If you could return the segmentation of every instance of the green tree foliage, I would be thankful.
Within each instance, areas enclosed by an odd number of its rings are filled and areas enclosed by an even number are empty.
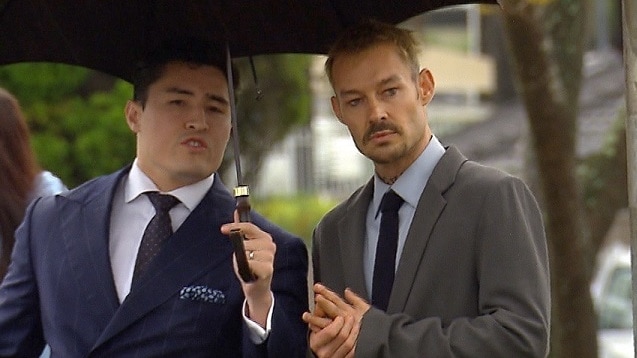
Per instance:
[[[260,200],[255,198],[252,204],[254,209],[275,223],[279,225],[288,231],[300,237],[304,240],[308,247],[310,246],[313,230],[323,216],[339,202],[337,200],[315,195],[299,195],[292,197],[274,197]]]
[[[0,85],[14,94],[20,102],[32,132],[32,143],[40,164],[62,178],[70,188],[96,176],[111,172],[131,162],[135,155],[135,138],[125,122],[124,109],[126,101],[132,97],[132,86],[127,82],[81,67],[47,63],[23,63],[0,67]],[[253,178],[257,175],[268,152],[295,127],[310,122],[310,95],[307,71],[311,57],[304,55],[272,55],[255,58],[255,66],[260,88],[264,93],[261,100],[256,100],[256,87],[252,78],[252,70],[248,59],[239,59],[234,61],[242,77],[245,89],[237,91],[240,142],[245,178]],[[221,167],[230,169],[232,149]]]
[[[125,81],[108,78],[106,84],[98,87],[106,87],[107,91],[87,89],[89,83],[104,76],[83,68],[59,64],[25,63],[0,67],[0,85],[14,94],[20,102],[32,133],[32,144],[41,165],[61,177],[68,186],[72,187],[95,176],[110,172],[132,161],[135,154],[135,138],[126,125],[123,113],[124,104],[132,95],[132,86]]]

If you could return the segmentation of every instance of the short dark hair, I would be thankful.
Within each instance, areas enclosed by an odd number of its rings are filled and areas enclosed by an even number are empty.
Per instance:
[[[140,102],[144,107],[148,94],[148,88],[161,77],[167,64],[174,62],[182,62],[196,66],[213,66],[219,69],[223,73],[227,81],[227,50],[225,44],[208,41],[201,38],[193,37],[172,38],[162,42],[148,51],[138,63],[133,80],[133,100]],[[233,86],[237,87],[239,82],[239,75],[235,67],[232,65]]]
[[[332,45],[328,53],[328,57],[325,64],[325,69],[331,84],[333,64],[336,58],[341,55],[354,54],[361,52],[376,45],[387,43],[395,45],[398,53],[401,58],[411,69],[413,79],[417,80],[420,69],[418,58],[419,46],[411,31],[372,19],[365,19],[360,22],[347,28],[343,31]]]

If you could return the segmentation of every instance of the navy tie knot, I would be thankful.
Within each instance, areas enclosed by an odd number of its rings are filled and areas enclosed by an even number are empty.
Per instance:
[[[392,190],[390,190],[386,193],[385,193],[381,201],[380,208],[381,213],[392,212],[397,212],[403,203],[404,202],[402,198]]]
[[[145,192],[154,207],[157,213],[161,212],[166,214],[169,210],[181,201],[175,197],[171,195],[165,194],[161,194],[158,192]]]

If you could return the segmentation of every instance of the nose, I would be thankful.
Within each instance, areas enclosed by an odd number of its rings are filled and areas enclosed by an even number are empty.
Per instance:
[[[384,120],[388,118],[387,113],[383,104],[380,100],[376,99],[370,99],[369,102],[369,118],[370,122],[372,122],[380,120]]]
[[[197,110],[189,116],[189,120],[186,123],[186,128],[193,130],[204,130],[208,129],[208,123],[206,119],[205,110],[204,109],[200,110]]]

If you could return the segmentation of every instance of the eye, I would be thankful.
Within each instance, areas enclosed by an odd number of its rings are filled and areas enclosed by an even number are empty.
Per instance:
[[[185,105],[185,101],[181,99],[173,99],[169,101],[169,104],[177,106],[181,106]]]
[[[386,96],[391,97],[392,97],[397,94],[398,88],[394,87],[395,88],[390,88],[385,90],[384,93]]]
[[[347,102],[348,106],[355,107],[359,105],[362,101],[360,98],[354,98],[356,99],[352,99],[348,101]]]
[[[206,107],[206,110],[211,113],[225,113],[225,111],[221,108],[217,106],[210,106]]]

